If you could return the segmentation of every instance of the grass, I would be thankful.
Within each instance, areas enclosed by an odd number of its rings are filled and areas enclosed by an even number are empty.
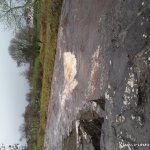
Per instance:
[[[42,82],[41,92],[40,95],[40,122],[35,122],[35,126],[37,126],[37,130],[33,131],[33,133],[32,137],[35,141],[31,148],[34,150],[41,150],[43,149],[44,137],[45,128],[46,126],[46,122],[48,107],[50,96],[51,89],[51,85],[53,73],[54,63],[57,44],[57,37],[59,21],[59,16],[60,16],[62,0],[38,0],[35,9],[37,9],[36,14],[36,29],[37,39],[40,39],[42,42],[39,56],[35,59],[32,78],[32,96],[33,106],[34,104],[35,98],[38,88],[37,89],[39,77],[41,78]],[[40,65],[42,65],[42,75],[41,77]]]
[[[31,99],[34,99],[36,95],[37,89],[37,82],[39,77],[40,71],[40,67],[41,61],[40,63],[40,58],[38,55],[35,59],[33,71],[32,80],[32,96],[33,98]],[[34,103],[34,100],[33,101]]]

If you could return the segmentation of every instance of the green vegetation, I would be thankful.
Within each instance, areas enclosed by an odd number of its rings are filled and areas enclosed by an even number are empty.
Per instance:
[[[33,130],[32,133],[32,139],[34,139],[32,145],[32,150],[41,150],[43,146],[44,140],[44,135],[46,124],[47,113],[49,100],[50,98],[50,90],[53,72],[54,62],[57,43],[57,37],[59,21],[59,16],[60,16],[62,0],[39,0],[36,6],[38,9],[36,10],[40,10],[36,13],[36,33],[38,38],[43,43],[39,43],[41,47],[39,56],[36,57],[34,63],[32,78],[32,103],[34,108],[36,104],[35,100],[37,95],[39,95],[39,89],[40,91],[40,120],[33,121],[35,122],[34,126],[38,126],[37,127],[38,130]],[[39,82],[42,81],[41,85],[42,85],[40,89]],[[39,44],[38,42],[37,45],[39,45]]]
[[[52,76],[53,76],[53,72],[55,56],[57,44],[57,37],[59,21],[60,11],[61,13],[62,0],[37,0],[33,1],[30,5],[31,0],[25,0],[27,1],[24,5],[19,7],[19,11],[21,9],[22,14],[26,13],[25,18],[23,19],[27,20],[27,24],[21,28],[19,28],[15,34],[15,37],[11,40],[9,48],[9,53],[11,57],[15,60],[18,65],[18,67],[27,63],[29,64],[29,69],[24,72],[23,74],[29,82],[30,86],[30,92],[26,95],[26,99],[28,102],[24,115],[24,124],[20,127],[20,131],[22,134],[22,138],[26,138],[27,142],[27,146],[26,146],[25,150],[43,150],[45,128],[46,126],[48,106],[50,97]],[[30,7],[26,7],[26,3],[34,9],[33,20],[33,24],[32,28],[29,22],[29,16],[31,11],[29,11]],[[16,9],[15,6],[10,9]],[[29,15],[27,12],[28,9]]]
[[[32,94],[33,100],[36,95],[36,93],[38,89],[37,88],[39,83],[37,83],[40,73],[40,68],[41,70],[40,66],[41,68],[40,64],[41,65],[40,61],[40,57],[38,55],[35,59],[33,71],[32,80]]]

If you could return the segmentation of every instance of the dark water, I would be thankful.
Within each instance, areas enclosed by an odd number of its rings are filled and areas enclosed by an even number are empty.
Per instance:
[[[150,144],[150,132],[149,128],[150,120],[150,36],[150,0],[91,0],[64,0],[62,10],[59,31],[58,44],[53,78],[51,98],[49,104],[48,118],[44,146],[46,150],[134,150],[149,150],[150,146],[134,146],[130,145],[126,146],[123,144]]]

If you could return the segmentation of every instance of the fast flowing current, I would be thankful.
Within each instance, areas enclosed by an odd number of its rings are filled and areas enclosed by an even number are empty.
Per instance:
[[[49,105],[48,116],[44,146],[45,150],[150,150],[150,132],[149,128],[150,120],[150,37],[150,0],[64,0],[62,8],[58,37],[57,48],[53,78],[51,97],[49,101]],[[148,144],[144,146],[138,144]]]

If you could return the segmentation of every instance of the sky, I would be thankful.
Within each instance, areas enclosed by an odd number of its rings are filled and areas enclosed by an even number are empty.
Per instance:
[[[19,138],[20,140],[21,135],[19,131],[19,128],[22,123],[23,125],[23,119],[22,114],[24,113],[27,103],[25,99],[25,96],[29,89],[29,85],[25,79],[21,74],[25,68],[26,67],[18,68],[16,64],[11,58],[8,53],[8,49],[9,43],[12,37],[14,36],[11,31],[6,30],[6,32],[0,25],[0,146],[2,142],[4,145],[8,145],[18,143],[20,143]]]

